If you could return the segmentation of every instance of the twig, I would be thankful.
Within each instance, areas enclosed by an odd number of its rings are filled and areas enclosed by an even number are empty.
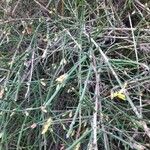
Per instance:
[[[91,72],[91,67],[90,67],[88,72],[87,77],[85,81],[84,86],[82,93],[81,97],[80,95],[79,103],[77,107],[74,115],[73,120],[70,125],[69,129],[67,133],[66,138],[69,138],[70,134],[72,133],[73,127],[76,121],[76,119],[77,117],[82,104],[82,102],[84,98],[86,90],[90,76]]]
[[[13,23],[18,21],[22,21],[35,20],[39,20],[39,18],[16,18],[14,19],[10,18],[6,20],[2,19],[0,19],[0,25],[2,25],[8,23]],[[49,18],[45,17],[42,19],[46,19],[45,20]]]
[[[137,30],[142,31],[148,32],[146,31],[150,32],[150,29],[146,28],[148,29],[144,28],[131,28],[133,29],[129,28],[120,28],[112,27],[114,28],[110,27],[108,28],[104,28],[101,30],[108,30],[121,31],[129,31],[133,30],[134,31],[139,31]]]
[[[42,4],[36,0],[33,1],[38,5],[44,10],[50,14],[52,13],[44,6]]]
[[[32,54],[31,63],[31,67],[29,79],[27,84],[28,86],[27,85],[27,90],[25,96],[25,98],[28,98],[30,89],[31,79],[32,81],[32,76],[34,68],[34,58],[35,52],[33,50]]]
[[[148,14],[150,14],[150,9],[142,4],[139,0],[134,0],[140,8],[145,9],[143,10],[147,11]]]
[[[128,15],[129,17],[129,21],[131,29],[133,40],[134,47],[136,60],[137,64],[138,74],[139,72],[139,63],[138,65],[139,62],[137,48],[137,46],[134,33],[131,19],[130,14]],[[140,105],[141,106],[142,106],[142,101],[141,96],[139,97]],[[138,87],[138,92],[140,93],[141,90],[139,84]],[[140,111],[140,115],[142,116],[142,107],[141,107]]]
[[[135,55],[137,63],[137,65],[139,61],[138,60],[138,56],[136,42],[134,33],[131,19],[130,14],[129,15],[129,20],[131,28],[132,35],[134,47],[135,53]],[[139,64],[138,67],[139,69]]]
[[[92,64],[94,72],[95,72],[96,81],[95,92],[95,109],[93,115],[93,146],[91,147],[95,147],[92,149],[96,150],[98,149],[97,146],[97,127],[98,129],[97,124],[98,126],[97,120],[97,116],[98,112],[100,112],[99,117],[100,115],[100,121],[102,130],[105,131],[105,127],[103,121],[102,112],[102,108],[101,99],[99,99],[100,97],[100,92],[99,88],[100,89],[99,85],[100,81],[100,76],[97,69],[95,68],[97,68],[96,65],[97,67],[96,63],[96,59],[94,55],[92,55],[93,60],[93,64]],[[103,133],[104,141],[105,149],[107,150],[111,149],[109,147],[107,134],[105,132]]]
[[[94,55],[92,55],[93,61],[92,66],[95,73],[96,82],[95,91],[95,97],[94,95],[95,105],[93,115],[93,126],[92,124],[93,132],[93,141],[92,146],[93,148],[91,149],[96,150],[98,150],[97,141],[97,120],[98,106],[98,99],[100,95],[99,92],[99,84],[100,78],[96,68],[96,60]]]
[[[43,53],[42,58],[45,59],[47,55],[48,50],[51,45],[51,41],[49,37],[50,33],[49,22],[47,22],[47,44],[46,48]]]
[[[17,3],[14,8],[12,12],[12,16],[13,16],[21,0],[18,0]]]

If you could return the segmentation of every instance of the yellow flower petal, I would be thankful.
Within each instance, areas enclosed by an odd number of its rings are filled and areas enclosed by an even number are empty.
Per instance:
[[[46,81],[45,83],[44,79],[41,79],[40,81],[41,85],[46,86]]]
[[[80,142],[75,146],[74,150],[79,150],[80,148]]]
[[[70,111],[69,116],[69,118],[72,118],[72,114],[73,116],[72,111]]]
[[[111,99],[118,98],[121,100],[126,100],[126,98],[125,94],[121,91],[116,91],[118,92],[113,92],[115,93],[111,92]]]
[[[41,108],[42,112],[47,113],[47,111],[45,106],[41,106]]]
[[[118,92],[118,93],[117,97],[122,100],[125,100],[126,98],[125,94],[123,93]]]
[[[67,77],[69,75],[66,74],[64,74],[60,76],[55,80],[59,83],[62,83]]]
[[[42,132],[41,134],[45,134],[48,130],[52,123],[53,122],[51,118],[50,118],[44,123],[43,127]]]
[[[60,61],[60,65],[66,65],[67,63],[66,59],[64,58]]]

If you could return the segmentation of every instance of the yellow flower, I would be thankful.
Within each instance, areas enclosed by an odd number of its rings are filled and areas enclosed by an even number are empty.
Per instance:
[[[43,127],[42,132],[41,134],[45,134],[48,130],[52,123],[53,122],[51,118],[50,118],[44,123]]]
[[[126,100],[126,96],[125,93],[126,89],[125,89],[127,86],[127,82],[125,82],[122,88],[123,89],[121,89],[118,91],[111,90],[111,99],[118,98],[120,100],[126,101],[124,100]]]
[[[121,100],[126,100],[126,97],[122,90],[114,92],[111,92],[111,99],[117,98]]]

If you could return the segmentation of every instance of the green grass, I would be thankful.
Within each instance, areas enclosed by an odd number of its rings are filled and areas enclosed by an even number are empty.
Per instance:
[[[150,12],[149,8],[150,4],[148,1],[115,0],[104,2],[84,0],[60,0],[58,4],[53,0],[37,1],[39,0],[27,1],[14,0],[5,2],[3,1],[0,7],[0,150],[38,150],[36,149],[46,150],[50,149],[55,150],[90,150],[94,149],[119,150],[145,150],[150,148],[149,142],[150,138],[150,105],[149,101],[150,95],[150,21],[148,16]],[[121,100],[116,97],[111,99],[111,91],[118,91],[124,88],[125,101]],[[42,132],[47,124],[47,130],[43,135]],[[48,119],[53,120],[48,123]]]

